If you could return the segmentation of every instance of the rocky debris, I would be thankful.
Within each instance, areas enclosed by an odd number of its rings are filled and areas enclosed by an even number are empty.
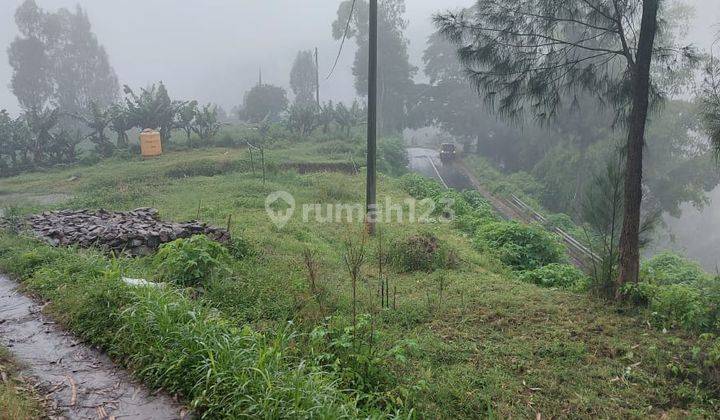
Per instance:
[[[194,235],[203,234],[223,244],[231,239],[228,231],[196,221],[177,223],[161,221],[157,210],[150,208],[140,208],[129,212],[112,212],[101,209],[97,211],[85,210],[66,210],[46,212],[28,217],[26,222],[29,230],[53,246],[66,246],[73,245],[85,248],[95,246],[119,254],[134,256],[142,256],[151,254],[162,244],[181,238],[186,238]]]

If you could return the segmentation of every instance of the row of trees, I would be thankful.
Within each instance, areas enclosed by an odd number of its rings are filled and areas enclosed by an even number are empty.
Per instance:
[[[285,117],[285,124],[289,130],[299,135],[306,136],[321,128],[323,133],[329,133],[332,129],[343,134],[344,136],[349,137],[353,128],[362,125],[366,120],[367,113],[366,108],[362,106],[356,101],[349,107],[342,103],[335,104],[331,101],[320,106],[314,105],[302,105],[297,103],[290,107]]]
[[[217,107],[211,104],[200,107],[196,101],[179,101],[170,99],[165,84],[161,83],[144,88],[137,93],[128,87],[124,86],[125,98],[105,106],[99,101],[91,100],[87,108],[78,113],[68,112],[59,107],[45,107],[40,110],[27,110],[17,118],[13,118],[4,110],[0,112],[0,175],[11,173],[34,167],[73,162],[78,159],[78,146],[86,140],[93,144],[95,152],[101,157],[108,157],[117,149],[127,149],[129,130],[151,128],[159,129],[164,143],[169,142],[173,130],[182,130],[186,133],[188,145],[192,146],[192,134],[207,141],[217,134],[221,126],[218,117]],[[76,124],[62,124],[65,120]]]

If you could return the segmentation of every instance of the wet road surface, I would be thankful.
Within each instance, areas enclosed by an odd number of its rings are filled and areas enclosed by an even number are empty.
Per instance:
[[[183,408],[164,393],[152,393],[143,386],[135,383],[127,372],[116,367],[106,355],[83,344],[70,334],[62,330],[49,319],[41,314],[42,307],[18,291],[16,283],[0,274],[0,343],[7,347],[23,369],[23,375],[33,378],[41,392],[46,395],[60,413],[70,419],[178,419],[185,416]]]
[[[410,169],[423,175],[437,180],[447,187],[461,191],[474,188],[473,184],[461,167],[452,162],[444,163],[439,157],[439,152],[435,150],[423,148],[408,148],[408,152],[410,164]]]

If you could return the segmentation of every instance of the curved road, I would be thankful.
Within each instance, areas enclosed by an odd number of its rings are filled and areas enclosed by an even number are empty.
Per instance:
[[[517,197],[513,195],[509,198],[498,197],[485,188],[482,184],[460,160],[444,164],[439,157],[439,152],[431,149],[421,148],[408,148],[409,164],[410,169],[423,175],[438,180],[445,188],[451,188],[461,191],[469,189],[478,191],[489,201],[499,215],[510,220],[517,220],[524,223],[536,223],[545,224],[546,219]],[[592,269],[593,261],[599,261],[599,257],[583,244],[559,228],[554,228],[553,233],[558,234],[565,244],[571,261],[578,267],[587,271]]]

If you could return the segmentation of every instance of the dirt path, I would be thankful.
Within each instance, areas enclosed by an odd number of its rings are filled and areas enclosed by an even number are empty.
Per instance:
[[[17,291],[17,284],[0,274],[0,342],[8,348],[24,370],[24,374],[34,378],[37,382],[40,390],[47,394],[61,412],[70,419],[178,419],[184,416],[184,409],[163,392],[155,395],[133,381],[127,372],[114,366],[106,355],[81,343],[70,334],[63,331],[41,313],[41,306]]]

